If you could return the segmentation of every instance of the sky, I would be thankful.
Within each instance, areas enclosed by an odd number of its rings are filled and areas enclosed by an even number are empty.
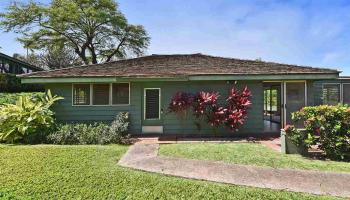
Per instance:
[[[259,58],[265,61],[321,67],[334,68],[344,72],[340,75],[350,75],[350,0],[344,0],[234,0],[118,0],[119,6],[122,13],[126,16],[130,23],[143,25],[151,37],[151,43],[146,54],[175,54],[200,53],[218,56],[246,59],[255,59]],[[14,53],[26,53],[25,49],[16,40],[17,35],[13,33],[5,33],[0,31],[0,51],[10,55]],[[0,12],[4,12],[11,0],[0,0]],[[50,0],[39,0],[43,3],[48,3]],[[20,2],[29,2],[24,0]]]

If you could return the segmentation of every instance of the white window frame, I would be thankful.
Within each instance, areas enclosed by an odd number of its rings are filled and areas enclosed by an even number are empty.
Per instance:
[[[83,106],[81,107],[91,106],[95,107],[106,106],[130,106],[131,98],[131,94],[130,96],[131,90],[131,86],[130,82],[114,82],[112,83],[72,83],[71,90],[72,90],[71,94],[71,100],[72,106],[76,106],[78,107]],[[113,94],[113,88],[112,90],[113,85],[111,84],[115,84],[117,83],[128,83],[129,87],[129,100],[128,104],[113,104],[112,98],[113,98],[112,92]],[[109,103],[104,105],[94,105],[93,102],[93,85],[97,85],[99,84],[109,84]],[[90,91],[90,101],[88,105],[78,105],[74,104],[74,85],[78,85],[80,84],[84,84],[89,85]]]
[[[144,120],[160,120],[161,118],[161,88],[144,88],[144,99],[143,108],[144,106],[143,110]],[[159,109],[158,118],[147,119],[146,116],[146,90],[159,90]]]
[[[343,83],[323,83],[322,86],[322,104],[326,104],[324,102],[323,92],[325,84],[326,85],[339,85],[339,100],[338,105],[339,103],[343,104]]]
[[[84,107],[87,106],[91,106],[92,102],[91,98],[92,96],[92,92],[91,94],[92,88],[91,89],[92,85],[89,83],[73,83],[72,86],[71,91],[72,89],[71,95],[72,93],[71,98],[72,107],[73,106],[80,106]],[[80,85],[82,84],[89,85],[89,90],[90,94],[89,92],[90,97],[89,99],[89,103],[88,105],[84,105],[74,104],[74,85]]]

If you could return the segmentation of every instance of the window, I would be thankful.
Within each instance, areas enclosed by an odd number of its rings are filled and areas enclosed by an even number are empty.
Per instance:
[[[73,105],[130,105],[130,83],[106,83],[86,84],[80,83],[82,84],[73,84],[72,90],[73,98],[72,96],[73,102],[72,100]]]
[[[94,84],[93,87],[93,105],[109,105],[109,92],[110,94],[109,86],[111,85],[107,84]]]
[[[90,85],[88,84],[74,84],[73,87],[73,105],[89,105],[90,103]]]
[[[323,104],[331,105],[335,105],[339,103],[340,103],[340,84],[324,84],[323,87]]]
[[[129,104],[129,83],[113,83],[112,86],[112,104]]]
[[[145,119],[160,119],[160,107],[159,109],[160,103],[160,89],[145,89]]]
[[[343,103],[349,105],[350,105],[350,84],[343,84]]]
[[[279,102],[278,94],[278,90],[273,88],[268,88],[264,89],[264,107],[266,112],[268,111],[273,112],[278,111],[278,104],[279,106],[278,100]]]

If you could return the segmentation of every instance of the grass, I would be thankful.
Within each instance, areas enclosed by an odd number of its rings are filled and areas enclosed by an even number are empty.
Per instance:
[[[350,173],[350,163],[344,162],[314,160],[310,158],[306,158],[299,155],[285,155],[270,149],[260,144],[248,143],[185,143],[180,144],[173,144],[161,145],[160,150],[160,154],[166,156],[172,156],[193,159],[221,161],[229,163],[260,166],[278,168],[287,168],[309,170],[333,171],[338,172],[346,172]]]
[[[0,198],[7,199],[119,199],[320,199],[332,199],[332,197],[324,197],[305,194],[237,186],[200,181],[171,177],[128,169],[117,166],[117,162],[120,158],[127,150],[127,146],[112,145],[108,146],[71,146],[37,145],[33,146],[27,145],[0,145]]]

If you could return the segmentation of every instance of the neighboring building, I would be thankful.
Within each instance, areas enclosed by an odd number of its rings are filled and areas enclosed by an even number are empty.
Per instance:
[[[279,134],[280,128],[291,122],[291,113],[296,111],[307,105],[316,105],[318,101],[315,97],[316,93],[314,83],[323,80],[336,80],[339,76],[339,70],[316,68],[267,62],[226,58],[197,54],[189,55],[153,55],[133,59],[129,59],[94,65],[81,66],[21,75],[23,83],[42,83],[54,93],[64,97],[54,108],[58,120],[67,122],[80,121],[111,121],[118,112],[125,111],[130,112],[131,128],[131,134],[144,135],[150,134],[181,135],[214,135],[213,128],[203,122],[199,132],[191,116],[184,120],[180,120],[173,114],[169,114],[166,110],[172,96],[179,91],[189,92],[208,91],[219,91],[223,99],[235,82],[239,88],[247,85],[252,92],[252,103],[246,123],[241,127],[238,133],[232,133],[228,130],[222,129],[215,134],[222,135],[248,135]]]
[[[21,74],[30,73],[38,71],[42,71],[42,69],[38,67],[32,65],[28,63],[18,59],[12,57],[2,53],[0,53],[0,74],[6,73],[11,74]]]

